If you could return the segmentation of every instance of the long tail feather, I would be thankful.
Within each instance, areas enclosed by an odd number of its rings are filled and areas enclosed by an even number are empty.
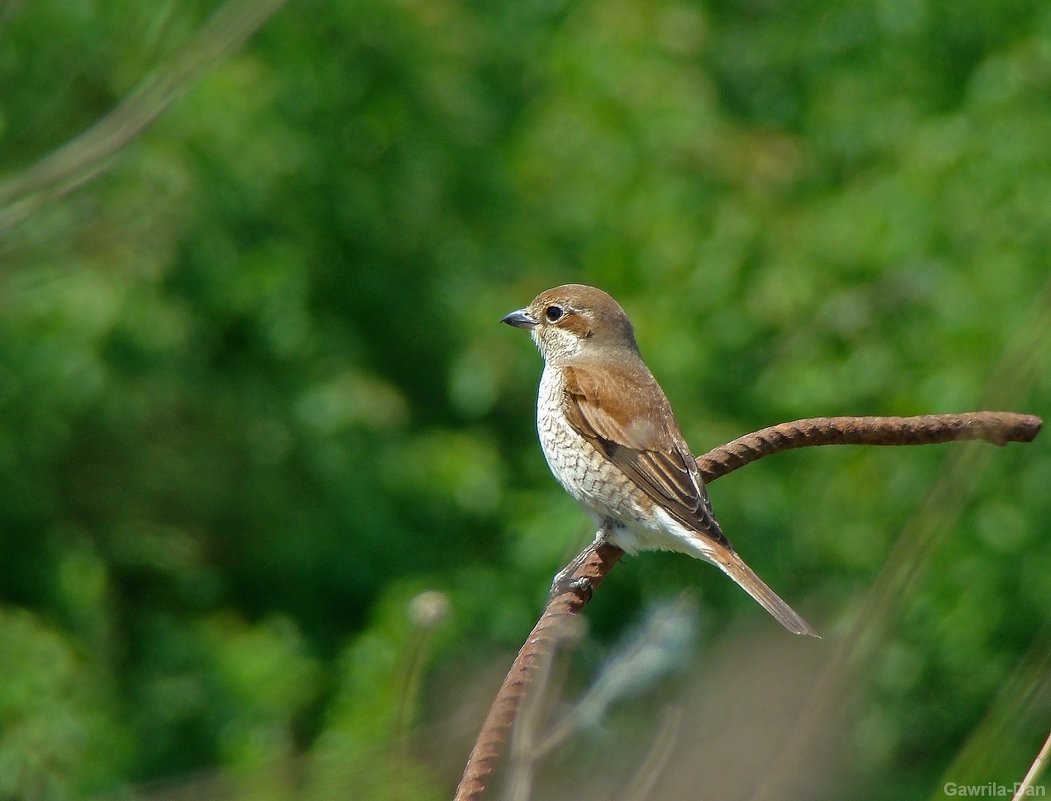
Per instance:
[[[766,584],[758,576],[735,552],[728,548],[720,547],[708,557],[788,630],[797,634],[819,637],[816,631]]]

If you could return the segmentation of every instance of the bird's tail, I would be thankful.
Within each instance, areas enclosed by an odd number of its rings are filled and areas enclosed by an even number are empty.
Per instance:
[[[766,584],[758,576],[731,548],[724,547],[706,556],[713,562],[740,586],[757,602],[788,630],[797,634],[819,637],[816,631]]]

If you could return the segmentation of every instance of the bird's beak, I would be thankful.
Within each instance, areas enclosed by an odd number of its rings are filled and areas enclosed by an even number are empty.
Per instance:
[[[517,328],[533,329],[537,326],[538,322],[526,309],[521,309],[512,312],[504,316],[501,320],[501,322]]]

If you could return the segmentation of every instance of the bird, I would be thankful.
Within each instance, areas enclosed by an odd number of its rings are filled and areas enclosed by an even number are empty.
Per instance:
[[[631,322],[621,305],[602,289],[582,284],[566,284],[539,293],[527,307],[506,314],[500,322],[529,331],[545,362],[537,396],[537,428],[542,451],[554,478],[589,514],[597,526],[596,541],[604,540],[630,554],[648,550],[674,551],[707,561],[723,571],[790,632],[817,637],[818,633],[756,574],[733,549],[715,516],[703,479],[666,395],[643,360]]]

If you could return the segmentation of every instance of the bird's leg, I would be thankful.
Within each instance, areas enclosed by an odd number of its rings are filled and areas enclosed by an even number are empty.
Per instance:
[[[548,596],[548,603],[556,597],[565,593],[571,592],[581,595],[585,600],[589,600],[592,592],[591,581],[586,577],[574,577],[575,572],[589,559],[595,549],[595,542],[587,546],[554,576]]]
[[[578,594],[588,602],[591,597],[593,587],[591,581],[588,577],[573,577],[576,572],[593,554],[598,546],[606,542],[610,529],[610,524],[604,521],[596,533],[595,539],[555,575],[549,593],[548,602],[563,593],[572,592]]]

